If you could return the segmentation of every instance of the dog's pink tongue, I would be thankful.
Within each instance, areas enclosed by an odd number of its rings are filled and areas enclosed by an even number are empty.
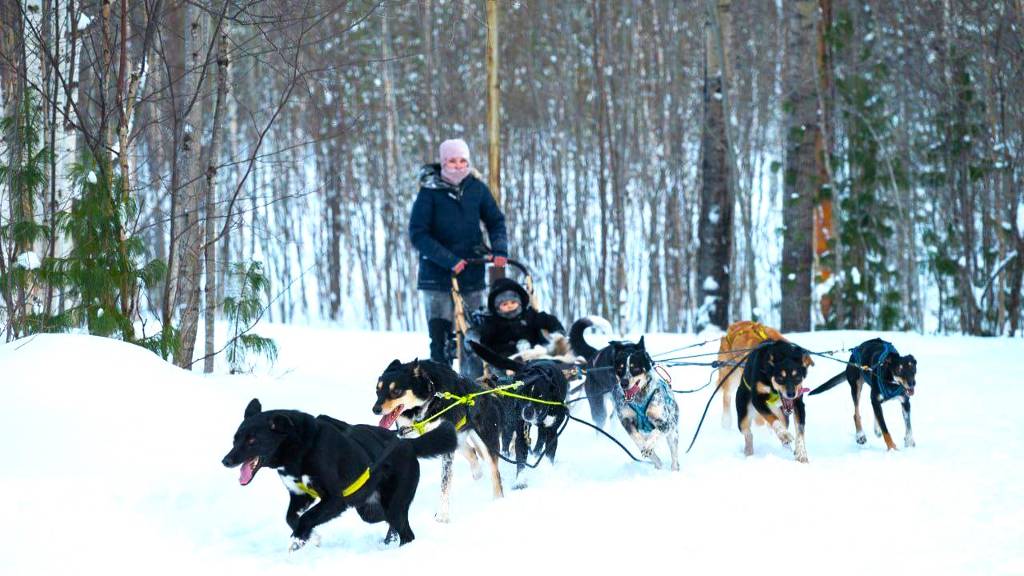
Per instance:
[[[639,384],[635,384],[635,385],[629,388],[625,393],[625,397],[627,401],[631,401],[634,396],[639,392],[640,386]]]
[[[793,412],[793,407],[794,403],[793,400],[788,399],[782,396],[782,401],[783,409],[786,414],[789,414]]]
[[[397,419],[405,405],[400,405],[387,414],[383,416],[379,423],[379,426],[387,429],[391,427]]]
[[[254,477],[258,460],[258,458],[254,458],[246,461],[242,464],[240,471],[240,476],[239,480],[240,484],[244,486],[250,483]]]

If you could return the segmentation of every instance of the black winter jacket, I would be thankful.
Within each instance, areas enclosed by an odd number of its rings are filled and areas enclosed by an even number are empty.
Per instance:
[[[417,289],[442,291],[451,289],[452,269],[459,260],[479,257],[478,249],[484,244],[479,222],[483,221],[487,229],[492,253],[496,256],[507,256],[507,235],[504,217],[485,183],[472,173],[456,187],[441,179],[440,164],[429,164],[422,168],[420,174],[421,187],[412,208],[409,226],[411,242],[420,253]],[[485,289],[484,265],[469,265],[458,277],[461,290],[467,292]]]

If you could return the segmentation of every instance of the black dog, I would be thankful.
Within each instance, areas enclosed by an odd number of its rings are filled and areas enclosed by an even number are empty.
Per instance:
[[[642,456],[651,460],[658,469],[663,465],[654,450],[659,435],[664,435],[670,451],[672,470],[678,470],[678,406],[668,385],[655,374],[653,362],[646,350],[643,337],[637,342],[612,342],[598,352],[583,339],[583,331],[592,325],[592,319],[585,318],[575,322],[570,331],[570,341],[574,352],[586,358],[588,363],[584,388],[591,410],[592,419],[598,427],[602,427],[607,416],[605,397],[611,393],[619,420],[641,451]]]
[[[744,454],[748,456],[753,455],[753,438],[751,427],[752,410],[767,421],[785,447],[793,446],[793,437],[787,429],[789,414],[794,413],[796,422],[796,443],[793,451],[797,461],[808,462],[804,436],[806,416],[802,394],[807,390],[801,387],[807,373],[807,367],[812,364],[810,357],[801,347],[786,341],[776,340],[767,340],[749,353],[745,363],[740,385],[737,389],[735,402],[739,427],[745,439]]]
[[[472,467],[474,479],[482,477],[479,460],[483,458],[490,463],[494,498],[501,498],[503,493],[498,465],[499,439],[503,419],[501,402],[492,395],[482,395],[475,398],[472,405],[460,404],[452,407],[458,400],[442,398],[445,393],[461,397],[483,391],[478,384],[461,376],[447,365],[427,360],[405,363],[395,360],[386,369],[377,382],[377,400],[373,407],[373,414],[384,415],[380,422],[380,427],[389,428],[397,421],[404,434],[432,429],[443,421],[452,422],[458,432],[459,446]],[[452,454],[445,454],[442,461],[443,466],[441,505],[435,517],[438,521],[447,522],[449,518],[449,494],[452,476]]]
[[[883,417],[882,403],[895,398],[900,398],[905,426],[905,447],[914,447],[910,415],[910,397],[914,394],[916,383],[916,359],[911,355],[901,356],[892,344],[880,339],[873,339],[864,342],[853,349],[847,368],[811,392],[810,395],[818,394],[834,387],[844,379],[851,385],[851,392],[854,405],[854,418],[857,444],[864,444],[867,440],[862,428],[859,407],[859,401],[862,388],[865,382],[871,387],[870,399],[875,417],[875,434],[883,437],[889,450],[897,449],[889,433]]]
[[[303,547],[313,534],[313,528],[338,516],[349,507],[355,507],[361,518],[368,523],[387,521],[389,528],[384,543],[391,543],[397,534],[402,546],[415,538],[408,521],[408,512],[418,486],[419,468],[417,457],[431,457],[449,453],[456,447],[456,431],[449,425],[415,440],[400,440],[394,432],[368,425],[352,425],[323,415],[316,417],[296,410],[271,410],[263,413],[259,400],[253,399],[245,409],[244,418],[234,436],[233,447],[221,462],[228,467],[241,466],[240,483],[247,486],[261,468],[276,468],[290,494],[286,520],[292,531],[291,551]]]
[[[497,368],[513,372],[514,379],[522,384],[510,391],[518,395],[538,400],[534,401],[509,397],[504,399],[511,409],[514,420],[505,424],[514,431],[515,439],[515,453],[517,468],[517,488],[526,487],[526,482],[520,478],[525,466],[529,450],[529,433],[531,425],[539,428],[533,454],[544,454],[553,464],[557,448],[559,429],[567,419],[568,409],[565,403],[569,388],[569,383],[563,370],[575,370],[575,365],[542,359],[523,362],[507,358],[477,342],[469,342],[473,350],[482,360]]]

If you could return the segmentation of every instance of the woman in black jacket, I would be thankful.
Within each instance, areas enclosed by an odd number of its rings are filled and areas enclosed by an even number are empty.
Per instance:
[[[439,149],[440,164],[428,164],[421,169],[420,178],[421,187],[412,208],[409,229],[412,244],[420,252],[418,284],[425,301],[432,360],[448,364],[453,360],[448,353],[448,341],[452,333],[453,307],[451,295],[451,277],[457,274],[467,313],[482,306],[484,284],[484,268],[482,264],[467,265],[467,260],[478,257],[483,241],[480,225],[481,220],[487,228],[495,267],[507,265],[507,235],[504,216],[486,185],[471,167],[468,146],[462,139],[444,141]]]

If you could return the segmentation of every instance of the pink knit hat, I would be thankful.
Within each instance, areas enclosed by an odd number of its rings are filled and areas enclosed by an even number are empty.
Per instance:
[[[470,166],[470,156],[468,146],[464,140],[460,139],[452,139],[444,141],[440,146],[439,151],[442,177],[446,180],[457,185],[469,174]],[[463,158],[467,160],[467,166],[463,169],[449,169],[446,165],[446,161],[453,158]]]

